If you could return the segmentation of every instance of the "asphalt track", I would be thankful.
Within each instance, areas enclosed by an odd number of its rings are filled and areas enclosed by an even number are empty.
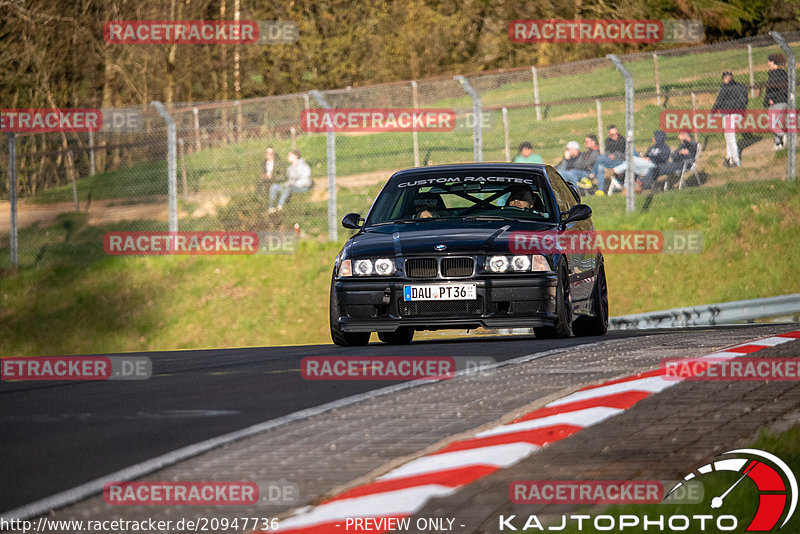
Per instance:
[[[663,331],[616,331],[602,338],[593,337],[556,340],[535,340],[532,335],[415,342],[405,347],[374,343],[366,347],[344,349],[328,345],[137,353],[125,353],[126,357],[148,355],[153,363],[153,379],[142,381],[42,382],[0,382],[0,478],[0,511],[12,509],[175,449],[301,410],[392,384],[386,381],[305,381],[298,373],[303,356],[489,356],[498,361],[608,339],[664,334],[685,335],[685,330],[674,329]]]

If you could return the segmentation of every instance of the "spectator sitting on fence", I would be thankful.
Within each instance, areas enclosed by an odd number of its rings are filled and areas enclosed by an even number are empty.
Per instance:
[[[285,174],[286,169],[282,159],[276,155],[272,146],[268,146],[265,151],[265,158],[262,171],[261,178],[258,185],[258,192],[261,196],[266,194],[273,180]]]
[[[291,165],[286,169],[287,180],[284,184],[273,183],[270,187],[269,212],[272,213],[283,208],[284,204],[292,193],[299,193],[308,191],[312,187],[311,174],[311,170],[308,164],[302,159],[299,151],[294,150],[288,153],[287,159]],[[280,194],[277,206],[275,206],[275,198]]]
[[[564,160],[561,161],[556,168],[561,174],[563,178],[573,183],[574,185],[579,186],[579,181],[585,178],[587,180],[599,154],[596,136],[590,134],[585,137],[585,146],[587,150],[580,152],[578,143],[574,141],[568,142]]]
[[[726,144],[726,158],[723,163],[724,167],[741,166],[739,148],[737,144],[735,124],[740,124],[748,102],[747,88],[735,81],[732,72],[726,70],[722,75],[723,82],[711,111],[717,111],[723,115],[724,137]]]
[[[624,160],[625,154],[625,147],[626,141],[618,132],[616,126],[612,124],[608,128],[608,136],[605,142],[605,153],[599,155],[589,176],[590,179],[596,179],[597,190],[597,194],[605,194],[605,169],[618,165]]]
[[[516,163],[527,163],[542,164],[544,161],[541,155],[533,153],[532,144],[526,140],[519,145],[519,153],[514,157],[513,162]]]
[[[683,171],[684,164],[691,166],[697,154],[697,143],[692,140],[688,130],[681,130],[677,138],[682,142],[671,155],[671,161],[656,164],[654,168],[651,170],[647,179],[652,185],[658,177],[665,175],[668,177],[673,173]]]
[[[786,137],[784,127],[785,115],[787,107],[788,97],[788,76],[786,71],[781,67],[787,63],[786,55],[781,54],[772,54],[768,56],[768,77],[763,105],[769,109],[771,118],[770,122],[775,125],[773,131],[774,143],[773,150],[781,150],[785,145]]]

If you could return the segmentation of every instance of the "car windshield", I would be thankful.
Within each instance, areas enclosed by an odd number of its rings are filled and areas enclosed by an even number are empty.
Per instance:
[[[441,220],[503,219],[553,221],[554,213],[544,176],[529,173],[517,174],[506,173],[500,176],[495,173],[460,175],[440,174],[421,175],[392,181],[380,194],[366,222],[366,226],[395,223],[422,222]]]

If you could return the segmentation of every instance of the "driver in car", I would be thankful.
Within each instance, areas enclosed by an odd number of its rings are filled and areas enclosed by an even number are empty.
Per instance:
[[[534,204],[533,195],[530,189],[524,186],[516,186],[511,189],[510,194],[506,203],[506,207],[512,207],[520,209],[531,210]]]

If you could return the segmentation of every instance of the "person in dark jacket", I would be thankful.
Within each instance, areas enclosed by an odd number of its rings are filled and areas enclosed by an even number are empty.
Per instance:
[[[735,81],[732,72],[726,71],[721,74],[723,82],[714,105],[711,111],[717,111],[723,115],[723,123],[725,131],[724,136],[726,143],[726,158],[723,164],[727,167],[736,166],[741,166],[739,152],[736,137],[736,125],[741,123],[742,117],[747,107],[748,99],[746,87]]]
[[[772,54],[768,56],[768,77],[763,105],[769,109],[770,117],[770,123],[775,124],[775,128],[773,129],[774,145],[773,149],[777,151],[783,148],[785,144],[785,132],[782,127],[784,122],[788,99],[788,76],[783,67],[786,63],[786,57],[782,54]]]
[[[625,148],[626,142],[624,138],[620,136],[617,127],[613,124],[608,126],[608,136],[605,142],[605,153],[598,156],[598,157],[589,176],[590,179],[596,179],[598,192],[605,192],[605,172],[606,168],[617,166],[625,159]]]
[[[663,175],[669,176],[673,173],[683,170],[685,163],[687,168],[691,166],[696,157],[698,144],[692,140],[688,130],[681,130],[678,135],[678,138],[681,143],[671,154],[671,161],[660,163],[656,165],[652,172],[652,180],[654,181],[659,177]]]
[[[667,163],[670,157],[671,151],[670,147],[666,143],[666,135],[664,131],[656,129],[653,133],[653,145],[649,147],[642,158],[656,165],[642,178],[642,189],[650,189],[657,176],[656,173],[660,165]]]

